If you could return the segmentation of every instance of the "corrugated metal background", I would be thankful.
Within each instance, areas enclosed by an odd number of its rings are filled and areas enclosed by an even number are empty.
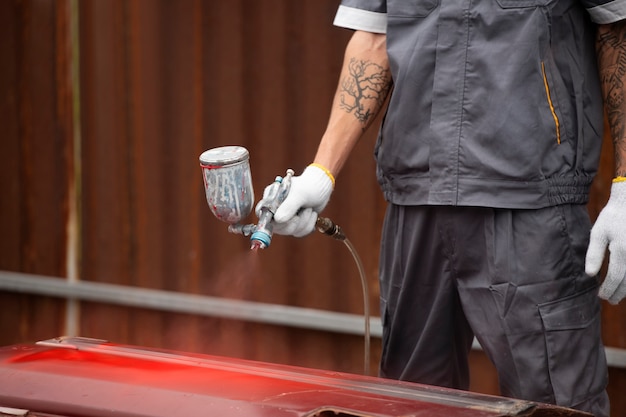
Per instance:
[[[6,0],[0,3],[0,110],[2,127],[0,178],[0,269],[100,282],[360,314],[363,310],[360,282],[354,262],[343,245],[318,234],[302,239],[276,237],[270,248],[255,256],[248,252],[248,240],[228,233],[225,225],[213,218],[205,201],[198,157],[203,150],[234,143],[250,149],[253,181],[258,198],[267,184],[290,167],[300,172],[312,158],[326,122],[349,32],[331,26],[338,0],[231,0],[227,1],[107,0]],[[202,352],[358,373],[362,372],[362,337],[84,302],[79,303],[79,334],[118,342]],[[372,152],[375,131],[371,131],[358,146],[340,177],[326,214],[342,226],[363,260],[368,277],[373,314],[378,315],[377,270],[378,247],[384,204],[375,179]],[[51,338],[67,331],[64,300],[1,291],[0,344]],[[605,308],[606,345],[626,348],[626,317],[623,306]],[[496,381],[491,367],[480,353],[473,353],[474,389],[495,393]],[[605,162],[589,209],[594,217],[608,196],[612,159],[609,146],[604,155]],[[625,371],[611,370],[611,390],[614,410],[626,409],[619,396],[626,381]],[[372,371],[376,368],[381,343],[373,340]]]

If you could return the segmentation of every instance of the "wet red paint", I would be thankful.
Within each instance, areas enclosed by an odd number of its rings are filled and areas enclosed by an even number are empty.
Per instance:
[[[118,345],[85,339],[52,340],[43,345],[22,345],[0,349],[0,406],[27,409],[41,413],[90,417],[121,417],[191,415],[258,417],[322,417],[340,411],[344,416],[489,417],[518,414],[541,408],[535,404],[495,397],[481,396],[438,388],[368,377],[203,355],[195,355]],[[544,416],[565,416],[557,412],[540,414]]]
[[[187,369],[189,367],[179,364],[169,363],[143,359],[109,355],[104,355],[97,353],[66,349],[49,350],[39,351],[9,359],[7,363],[24,364],[28,364],[52,367],[65,363],[82,363],[89,364],[92,371],[96,372],[97,368],[102,367],[106,369],[117,368],[141,372],[151,371],[158,372]]]

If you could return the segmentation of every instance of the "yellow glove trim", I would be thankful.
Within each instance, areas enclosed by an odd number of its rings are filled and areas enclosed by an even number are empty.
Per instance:
[[[614,183],[622,182],[626,182],[626,177],[620,176],[616,177],[611,181]]]
[[[320,164],[316,163],[312,163],[308,166],[313,166],[318,168],[322,170],[330,179],[334,189],[335,183],[335,179],[333,175],[327,168]]]

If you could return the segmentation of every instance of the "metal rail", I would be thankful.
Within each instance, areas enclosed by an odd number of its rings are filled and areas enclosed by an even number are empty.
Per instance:
[[[184,293],[85,281],[71,281],[60,278],[4,271],[0,271],[0,290],[14,292],[104,303],[157,310],[225,318],[247,321],[355,335],[364,335],[363,317],[360,315],[281,305],[238,300]],[[605,347],[609,367],[626,368],[626,349]],[[370,322],[371,337],[382,338],[382,326],[379,317],[371,317]],[[479,344],[474,340],[473,349],[481,349]]]
[[[238,300],[184,293],[85,281],[73,281],[52,277],[4,271],[0,271],[0,290],[22,293],[98,302],[181,313],[195,314],[209,316],[327,331],[347,334],[364,335],[363,315],[359,315],[281,305]],[[382,328],[379,317],[370,320],[372,336],[382,337]]]

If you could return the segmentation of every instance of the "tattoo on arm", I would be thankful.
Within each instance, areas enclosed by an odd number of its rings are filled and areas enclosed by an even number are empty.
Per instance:
[[[348,65],[348,74],[340,81],[340,107],[349,113],[353,114],[362,124],[363,131],[365,130],[371,120],[378,112],[384,103],[391,86],[391,79],[389,70],[377,64],[367,60],[359,60],[352,58]]]
[[[619,23],[600,27],[597,42],[598,59],[606,112],[608,117],[611,135],[614,145],[616,168],[616,174],[620,176],[626,176],[626,25]]]

